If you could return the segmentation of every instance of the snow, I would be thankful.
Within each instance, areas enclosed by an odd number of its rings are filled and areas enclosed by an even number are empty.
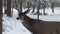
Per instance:
[[[31,34],[23,25],[20,20],[18,20],[16,19],[18,15],[16,14],[18,13],[16,9],[13,9],[14,13],[13,12],[13,17],[7,17],[4,13],[3,17],[4,21],[3,20],[3,25],[7,25],[2,27],[5,27],[6,31],[2,33],[5,34]],[[7,26],[9,27],[6,27]]]
[[[25,28],[21,22],[21,21],[16,19],[18,15],[18,11],[17,10],[13,8],[13,16],[11,17],[7,17],[4,13],[3,16],[3,21],[4,19],[3,24],[3,29],[5,29],[5,32],[1,32],[4,34],[33,34]],[[54,11],[56,12],[52,13],[51,8],[47,7],[49,8],[46,8],[46,13],[49,15],[40,15],[39,18],[40,20],[49,21],[59,21],[60,23],[60,9],[59,11],[60,7],[56,7],[54,8],[55,10]],[[34,15],[31,13],[32,9],[31,9],[30,13],[29,13],[26,15],[33,19],[37,19],[37,15]],[[42,11],[44,10],[42,9],[39,11],[43,13]],[[35,8],[35,13],[37,11]],[[24,12],[26,9],[23,9]],[[3,9],[3,11],[4,11],[4,10]]]
[[[59,20],[60,14],[60,7],[55,7],[54,9],[54,13],[52,13],[52,11],[50,7],[48,7],[44,10],[47,11],[45,13],[49,14],[47,15],[40,15],[39,18],[40,20],[49,21],[59,21],[60,23],[60,18]],[[37,19],[37,15],[33,15],[30,13],[28,14],[27,14],[30,18]],[[43,9],[41,9],[40,12],[43,13]],[[35,13],[37,11],[35,8]]]

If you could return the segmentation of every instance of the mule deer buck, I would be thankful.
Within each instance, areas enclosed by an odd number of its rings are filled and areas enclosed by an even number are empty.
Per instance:
[[[60,22],[54,21],[56,22],[52,21],[46,21],[34,19],[31,18],[26,15],[29,11],[29,10],[24,11],[26,12],[20,12],[18,19],[20,19],[25,27],[32,33],[35,34],[60,34]]]

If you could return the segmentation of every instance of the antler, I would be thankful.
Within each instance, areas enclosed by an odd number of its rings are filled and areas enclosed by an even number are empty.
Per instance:
[[[29,12],[30,12],[30,8],[28,9],[23,13],[26,14]]]

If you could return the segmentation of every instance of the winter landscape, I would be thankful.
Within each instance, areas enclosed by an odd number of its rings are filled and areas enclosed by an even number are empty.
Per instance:
[[[18,16],[18,11],[17,10],[13,8],[13,17],[7,17],[6,14],[3,14],[3,26],[4,32],[1,33],[6,34],[33,34],[25,28],[21,22],[21,21],[16,19]],[[47,9],[45,10],[48,15],[39,15],[39,19],[45,21],[59,21],[60,23],[60,7],[55,7],[54,10],[55,12],[53,14],[51,8],[47,7],[49,8],[45,8]],[[33,19],[37,19],[37,15],[34,15],[30,12],[32,12],[32,8],[29,13],[26,15]],[[44,10],[42,9],[39,11],[42,12]],[[22,10],[25,11],[25,9]],[[4,9],[3,10],[4,12]],[[36,10],[35,11],[36,13]],[[5,25],[5,26],[4,27],[4,25]]]
[[[0,6],[0,34],[2,29],[2,34],[60,34],[60,0],[1,0],[0,3],[1,1]],[[2,24],[2,25],[1,26],[1,24]]]

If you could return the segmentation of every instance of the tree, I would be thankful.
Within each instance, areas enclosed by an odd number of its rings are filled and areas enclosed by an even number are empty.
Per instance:
[[[41,4],[42,6],[41,1],[38,1],[37,12],[35,14],[41,15],[43,14],[38,11],[41,9]]]
[[[19,4],[17,9],[18,11],[18,17],[21,11],[22,13],[22,0],[18,0]],[[19,8],[19,6],[20,6],[20,7]]]
[[[20,12],[22,12],[22,1],[20,1]]]
[[[39,14],[40,4],[40,0],[37,8],[38,19],[39,21]]]
[[[43,10],[43,14],[46,15],[45,10],[46,6],[46,2],[44,0],[42,4]]]
[[[11,13],[11,0],[7,0],[7,16],[11,17],[12,16]]]
[[[54,13],[54,2],[52,2],[51,5],[52,13]]]
[[[0,0],[0,34],[2,34],[2,14],[3,16],[2,11],[2,0]]]
[[[27,8],[29,9],[31,6],[31,4],[29,0],[27,3]]]
[[[4,1],[3,4],[4,10],[4,14],[7,14],[7,0],[2,0]]]
[[[15,7],[13,8],[17,9],[17,2],[19,1],[16,0],[14,1]]]
[[[33,9],[32,13],[34,13],[35,7],[35,1],[33,5]]]

